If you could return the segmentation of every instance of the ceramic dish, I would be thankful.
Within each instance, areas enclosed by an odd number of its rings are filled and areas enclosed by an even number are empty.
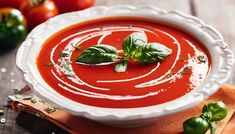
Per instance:
[[[28,85],[32,88],[35,94],[56,106],[72,114],[85,117],[97,121],[111,125],[122,126],[137,126],[153,122],[155,119],[187,109],[194,106],[218,90],[221,84],[225,82],[229,77],[232,71],[232,67],[234,60],[233,54],[224,41],[220,33],[213,28],[205,24],[197,18],[175,11],[167,11],[148,6],[140,7],[128,6],[125,5],[121,6],[111,6],[113,7],[100,6],[87,9],[83,11],[73,12],[60,15],[56,17],[52,18],[33,29],[26,39],[20,47],[17,53],[16,64],[22,74],[22,76],[26,83]],[[74,24],[96,19],[111,17],[119,17],[136,17],[155,20],[162,23],[178,28],[193,36],[197,40],[202,43],[209,52],[211,59],[211,65],[209,73],[200,85],[188,93],[171,101],[165,102],[161,104],[142,107],[122,108],[113,108],[93,106],[80,103],[65,97],[54,90],[45,81],[40,74],[36,64],[37,57],[43,43],[54,34],[63,29]]]

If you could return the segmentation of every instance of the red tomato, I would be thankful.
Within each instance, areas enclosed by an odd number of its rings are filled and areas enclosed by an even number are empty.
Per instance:
[[[70,12],[73,11],[82,10],[89,7],[93,6],[95,2],[95,0],[54,0],[54,1],[57,5],[59,9],[60,13]]]
[[[11,7],[19,9],[20,6],[23,1],[26,1],[24,0],[0,0],[0,7]]]
[[[21,4],[20,9],[26,18],[27,22],[28,29],[31,30],[36,26],[50,18],[55,16],[58,15],[58,10],[56,4],[51,0],[26,0]]]

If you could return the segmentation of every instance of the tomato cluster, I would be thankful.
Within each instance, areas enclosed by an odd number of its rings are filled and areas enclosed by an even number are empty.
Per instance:
[[[18,25],[15,25],[15,29],[14,27],[8,27],[9,24],[16,20],[10,16],[12,16],[12,12],[19,12],[18,14],[18,18],[22,18],[22,16],[25,24],[25,19],[26,21],[26,25],[22,22],[21,27],[25,27],[22,29],[26,29],[27,26],[27,31],[30,31],[36,26],[50,18],[62,13],[80,10],[90,7],[94,5],[95,0],[0,0],[0,9],[4,9],[5,10],[0,10],[0,16],[5,16],[1,18],[0,19],[0,36],[0,40],[1,42],[5,40],[5,38],[9,41],[11,37],[15,36],[16,35],[12,35],[14,32],[9,37],[10,33],[5,32],[10,30],[7,28],[11,28],[11,30],[17,29]],[[23,35],[19,35],[19,39],[23,37]],[[7,45],[9,43],[6,43],[6,47]]]

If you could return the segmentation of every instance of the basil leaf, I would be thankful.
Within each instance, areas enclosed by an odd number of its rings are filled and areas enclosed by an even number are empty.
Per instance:
[[[127,68],[128,62],[125,58],[121,63],[115,65],[115,71],[118,72],[125,72]]]
[[[114,47],[109,45],[99,44],[100,45],[96,45],[88,48],[82,52],[80,56],[78,56],[77,60],[76,58],[76,62],[79,62],[89,64],[96,64],[108,62],[112,62],[116,61],[118,56],[117,49]]]
[[[134,58],[138,61],[144,63],[152,63],[159,62],[163,60],[169,55],[172,53],[172,50],[165,46],[161,44],[157,43],[148,43],[147,45],[143,47],[141,55],[140,55]]]
[[[143,32],[135,32],[131,34],[125,38],[122,44],[123,51],[125,56],[130,57],[136,57],[136,56],[141,54],[142,48],[146,45],[147,41],[147,37],[145,33]]]

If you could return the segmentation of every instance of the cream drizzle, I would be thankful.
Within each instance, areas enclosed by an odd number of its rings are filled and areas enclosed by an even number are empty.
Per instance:
[[[101,83],[109,83],[122,82],[126,82],[135,80],[143,78],[151,74],[155,71],[157,70],[157,69],[160,65],[160,63],[156,63],[158,64],[154,67],[156,68],[154,68],[149,72],[141,76],[128,79],[116,80],[99,80],[96,82]]]
[[[171,71],[175,66],[179,57],[181,50],[180,44],[176,38],[175,38],[171,35],[161,30],[155,29],[155,30],[160,32],[170,37],[174,41],[173,44],[176,44],[178,49],[177,50],[177,54],[174,62],[170,69],[163,75],[162,76],[150,81],[136,85],[135,87],[138,88],[142,88],[152,86],[163,83],[164,82],[165,82],[169,81],[177,76],[177,74],[174,75],[168,78],[166,78],[166,75],[170,73]],[[164,79],[165,78],[167,79]],[[162,80],[163,79],[165,80]],[[163,81],[160,81],[161,80]]]
[[[106,33],[105,33],[99,38],[101,39],[99,39],[97,44],[101,44],[102,40],[107,36],[113,34],[110,32]]]
[[[57,85],[59,86],[65,90],[66,90],[72,93],[88,97],[93,98],[100,98],[114,100],[130,100],[137,99],[146,98],[146,97],[158,95],[160,93],[164,91],[165,90],[160,90],[155,92],[151,92],[147,94],[143,95],[135,96],[127,95],[123,96],[119,95],[112,95],[98,94],[94,95],[86,94],[79,92],[77,92],[68,88],[69,87],[66,87],[60,84]]]
[[[64,85],[60,84],[57,85],[64,89],[72,93],[88,97],[97,98],[102,98],[114,100],[122,100],[139,99],[144,98],[149,96],[153,96],[158,94],[164,91],[163,89],[155,92],[151,92],[147,94],[143,95],[135,96],[128,95],[124,96],[118,95],[109,95],[97,93],[92,92],[85,90],[83,90],[72,85],[68,83],[63,81],[63,80],[59,78],[53,70],[51,70],[51,71],[55,78],[65,85],[67,86],[62,86]],[[69,89],[72,88],[76,90],[76,91]],[[69,87],[71,88],[68,88]]]

